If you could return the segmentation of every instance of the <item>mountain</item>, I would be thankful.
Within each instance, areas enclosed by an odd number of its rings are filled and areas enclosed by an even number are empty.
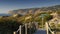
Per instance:
[[[53,11],[60,10],[60,5],[56,5],[56,6],[45,7],[39,8],[30,8],[24,9],[12,10],[7,13],[12,14],[19,14],[23,15],[31,13],[35,14],[33,13],[45,12],[49,12],[49,10]]]
[[[11,14],[0,14],[0,16],[11,16]]]

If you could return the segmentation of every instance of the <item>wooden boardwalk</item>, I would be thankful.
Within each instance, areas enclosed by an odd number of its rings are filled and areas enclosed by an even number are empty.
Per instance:
[[[33,34],[47,34],[46,30],[38,30]]]

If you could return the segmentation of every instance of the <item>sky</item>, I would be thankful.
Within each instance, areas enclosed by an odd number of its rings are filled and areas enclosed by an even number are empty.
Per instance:
[[[60,0],[0,0],[0,14],[3,13],[8,13],[8,11],[13,10],[21,9],[30,8],[36,8],[45,7],[57,5],[60,5]]]

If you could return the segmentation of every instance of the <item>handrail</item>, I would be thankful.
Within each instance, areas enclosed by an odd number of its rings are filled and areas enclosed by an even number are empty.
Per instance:
[[[48,27],[50,32],[52,33],[53,31]]]
[[[54,30],[53,32],[49,27],[49,31],[53,34],[54,34]]]
[[[23,25],[20,25],[18,30],[14,32],[19,32],[21,34],[21,28],[24,27],[26,28],[24,28],[25,30],[25,34],[27,34],[28,29],[27,31],[28,25],[30,26],[30,27],[34,24],[32,23],[33,24],[27,23]],[[35,24],[35,26],[36,26],[36,25]],[[20,28],[20,26],[21,26],[21,27]],[[31,34],[31,31],[30,32]]]
[[[20,30],[18,29],[16,32],[18,32]],[[21,26],[22,28],[24,25]],[[19,27],[20,27],[20,26],[19,26]]]
[[[54,34],[54,31],[51,30],[47,22],[46,23],[47,30],[49,30],[52,34]],[[48,32],[48,31],[47,32]],[[48,33],[47,33],[48,34]]]

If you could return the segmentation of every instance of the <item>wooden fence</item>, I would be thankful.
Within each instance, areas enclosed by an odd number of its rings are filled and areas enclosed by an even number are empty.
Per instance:
[[[38,25],[34,23],[26,23],[28,24],[20,25],[18,30],[12,33],[15,34],[31,34],[37,29]]]

